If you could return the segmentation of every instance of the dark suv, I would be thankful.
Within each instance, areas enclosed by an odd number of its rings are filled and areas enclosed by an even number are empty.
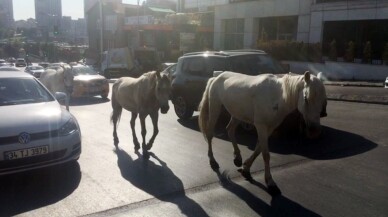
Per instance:
[[[210,51],[189,53],[185,54],[178,59],[177,67],[175,73],[173,74],[172,89],[172,100],[176,114],[179,118],[184,119],[190,118],[197,109],[201,99],[207,83],[207,80],[215,75],[214,71],[231,71],[251,75],[255,75],[267,73],[276,74],[282,74],[287,73],[280,63],[279,63],[263,51],[257,50],[229,50],[231,51],[209,52]]]

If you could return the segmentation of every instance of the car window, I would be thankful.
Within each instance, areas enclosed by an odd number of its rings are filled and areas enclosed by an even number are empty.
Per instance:
[[[96,71],[89,67],[85,66],[80,66],[76,67],[73,67],[73,70],[72,71],[74,75],[97,75],[98,73]]]
[[[46,102],[55,100],[38,82],[31,78],[0,78],[0,106],[22,104],[42,102]]]
[[[230,57],[232,66],[231,64],[232,71],[250,75],[256,75],[266,73],[279,74],[284,72],[283,68],[269,56],[267,55],[243,55],[239,56]]]
[[[225,71],[229,70],[229,65],[225,58],[221,58],[217,57],[218,58],[210,57],[207,60],[207,72],[209,77],[212,77],[214,71]]]
[[[206,69],[205,64],[206,64],[204,58],[188,58],[184,60],[182,70],[183,68],[183,71],[189,74],[197,76],[201,76],[208,77],[208,76],[205,69]]]

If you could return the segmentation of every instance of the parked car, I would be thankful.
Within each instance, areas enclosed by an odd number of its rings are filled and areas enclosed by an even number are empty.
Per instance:
[[[388,88],[388,76],[385,81],[384,86],[386,88]]]
[[[15,64],[16,67],[23,67],[27,66],[27,63],[24,58],[17,58]]]
[[[44,67],[42,68],[47,68],[45,67],[49,66],[50,63],[48,62],[39,62],[38,65]]]
[[[100,75],[97,71],[90,67],[80,64],[72,66],[72,71],[74,75],[74,84],[73,88],[72,97],[79,97],[96,96],[100,96],[104,99],[108,97],[109,91],[109,81],[104,76]]]
[[[193,114],[193,112],[198,110],[198,107],[207,83],[208,79],[224,71],[232,71],[250,75],[256,75],[265,73],[280,74],[285,74],[286,72],[282,65],[266,53],[264,51],[256,50],[229,50],[231,51],[211,52],[200,52],[188,53],[180,57],[178,60],[175,73],[173,74],[172,87],[172,100],[176,114],[179,118],[184,119],[190,118]]]
[[[0,175],[30,170],[64,163],[78,160],[81,153],[81,132],[76,118],[62,107],[55,98],[35,77],[24,72],[6,71],[0,73],[0,164]],[[65,93],[56,93],[56,96],[59,100],[65,98]]]
[[[28,66],[25,68],[25,72],[26,72],[32,75],[37,78],[40,78],[41,73],[45,72],[44,71],[44,68],[41,66]]]

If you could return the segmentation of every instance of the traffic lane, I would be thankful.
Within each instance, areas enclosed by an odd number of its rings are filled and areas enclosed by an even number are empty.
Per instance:
[[[166,115],[161,115],[159,125],[160,133],[157,137],[152,151],[155,155],[146,160],[140,155],[134,153],[129,125],[130,113],[123,110],[123,116],[118,130],[120,141],[120,150],[116,151],[113,144],[112,127],[109,122],[109,116],[111,111],[110,102],[97,98],[88,98],[72,105],[70,110],[77,118],[81,126],[83,141],[83,152],[79,161],[82,173],[82,178],[77,188],[72,193],[61,200],[52,204],[41,200],[41,208],[28,206],[34,201],[26,201],[21,206],[21,213],[30,216],[41,216],[48,213],[54,213],[64,216],[77,216],[127,205],[154,198],[162,200],[161,195],[176,192],[186,192],[196,188],[200,193],[210,184],[219,183],[218,175],[213,172],[208,164],[207,151],[207,146],[202,136],[195,128],[196,119],[190,120],[191,128],[178,122],[172,110]],[[328,160],[349,157],[367,152],[377,146],[361,136],[351,133],[353,127],[358,125],[365,118],[361,117],[357,121],[341,130],[328,125],[338,137],[331,138],[328,143],[330,147],[317,149],[313,144],[284,141],[284,145],[271,145],[271,165],[275,168],[281,168],[285,165],[307,162],[311,159],[322,160],[318,157],[322,150],[328,152],[323,159]],[[232,161],[233,150],[230,142],[222,138],[224,136],[221,130],[214,142],[214,152],[222,171],[226,170],[231,177],[240,177]],[[380,118],[378,123],[383,122],[381,107],[372,106],[366,109],[365,105],[328,102],[329,117],[322,122],[333,121],[334,126],[345,119],[349,119],[348,112],[343,115],[331,116],[343,107],[357,111],[367,110]],[[357,140],[359,144],[367,144],[367,147],[346,155],[348,147],[344,147],[337,141],[339,137],[350,144]],[[250,144],[240,146],[244,158],[251,154]],[[260,156],[254,165],[253,172],[262,171],[263,164]],[[198,202],[190,200],[187,194],[182,194],[191,205],[198,207]],[[367,122],[362,125],[371,129],[377,127]],[[149,119],[147,119],[148,131],[153,132]],[[138,121],[136,126],[138,134],[140,133],[140,126]],[[14,193],[22,194],[26,193],[14,189]],[[251,137],[251,144],[255,145],[255,138]],[[258,182],[263,183],[263,179],[259,177]],[[332,155],[338,152],[342,155]],[[334,147],[334,150],[326,150]],[[277,176],[273,177],[277,182]],[[278,183],[282,191],[283,187]],[[178,202],[174,203],[179,206]]]

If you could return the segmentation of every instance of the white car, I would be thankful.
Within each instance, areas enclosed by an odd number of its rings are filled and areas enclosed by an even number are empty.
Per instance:
[[[0,175],[24,171],[78,160],[81,153],[81,132],[76,118],[60,105],[56,99],[38,80],[28,73],[12,71],[4,71],[0,73]],[[65,97],[64,93],[56,93],[55,96],[60,99]]]
[[[388,88],[388,77],[387,77],[384,83],[384,87],[387,88]]]

